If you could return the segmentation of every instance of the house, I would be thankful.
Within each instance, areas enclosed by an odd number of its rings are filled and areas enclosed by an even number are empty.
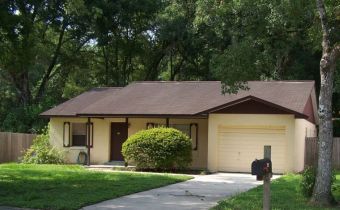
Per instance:
[[[76,162],[79,152],[84,151],[89,153],[91,164],[101,164],[111,161],[122,161],[121,146],[127,137],[143,129],[159,126],[168,126],[176,128],[188,134],[192,140],[193,149],[192,153],[193,157],[192,168],[208,169],[210,171],[249,172],[251,163],[255,158],[262,159],[264,146],[271,146],[272,154],[273,172],[280,173],[304,170],[304,160],[305,136],[316,136],[316,125],[318,121],[314,81],[248,81],[248,90],[241,90],[236,94],[221,94],[221,82],[217,81],[163,82],[145,82],[136,82],[122,88],[113,87],[92,89],[41,114],[50,118],[50,133],[51,143],[57,147],[64,148],[67,153],[67,160],[72,163]]]

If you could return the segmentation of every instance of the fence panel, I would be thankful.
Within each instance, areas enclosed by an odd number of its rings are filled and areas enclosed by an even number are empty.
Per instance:
[[[315,166],[317,165],[318,153],[318,148],[317,137],[307,137],[305,140],[305,166]],[[334,168],[336,169],[340,169],[340,138],[338,137],[333,139],[333,150],[332,163]]]
[[[22,152],[28,148],[32,145],[33,140],[36,136],[37,135],[33,134],[13,133],[7,132],[0,132],[0,163],[17,161],[20,156],[22,156]]]

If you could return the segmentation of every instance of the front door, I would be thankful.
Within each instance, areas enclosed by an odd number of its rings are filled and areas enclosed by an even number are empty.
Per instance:
[[[127,123],[123,122],[113,122],[115,123],[111,123],[111,160],[116,161],[122,161],[124,160],[121,152],[122,148],[122,145],[127,138],[128,136],[128,128]]]

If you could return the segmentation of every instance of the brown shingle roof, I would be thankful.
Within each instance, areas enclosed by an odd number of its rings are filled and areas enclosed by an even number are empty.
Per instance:
[[[252,81],[248,82],[249,91],[241,90],[237,94],[225,95],[221,94],[221,83],[218,81],[198,81],[196,82],[135,82],[121,89],[109,88],[95,89],[85,93],[43,113],[44,116],[73,115],[81,115],[85,116],[98,115],[108,116],[119,115],[194,115],[214,108],[248,96],[252,96],[302,114],[308,99],[314,89],[314,81]]]
[[[94,88],[75,97],[55,107],[40,114],[40,115],[45,116],[74,116],[78,114],[78,112],[87,107],[93,103],[106,97],[113,94],[118,90],[122,88],[116,87],[111,87],[109,88]]]

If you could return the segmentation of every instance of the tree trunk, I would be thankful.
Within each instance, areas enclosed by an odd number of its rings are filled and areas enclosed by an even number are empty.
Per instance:
[[[332,109],[333,80],[334,70],[334,66],[325,68],[320,64],[321,84],[319,102],[319,143],[318,141],[319,150],[318,165],[316,181],[312,198],[312,202],[323,205],[329,205],[333,203],[334,199],[331,193],[332,164],[332,148],[333,144]]]
[[[336,60],[339,54],[340,49],[339,45],[332,46],[330,42],[330,31],[328,25],[325,7],[323,0],[317,0],[317,7],[320,17],[322,29],[322,48],[323,50],[320,62],[320,69],[321,83],[319,101],[319,143],[318,141],[319,149],[318,164],[316,180],[312,197],[310,202],[320,205],[330,205],[335,203],[331,190],[332,168],[332,159],[333,137],[332,110],[332,98],[333,90],[334,72],[336,68]]]

